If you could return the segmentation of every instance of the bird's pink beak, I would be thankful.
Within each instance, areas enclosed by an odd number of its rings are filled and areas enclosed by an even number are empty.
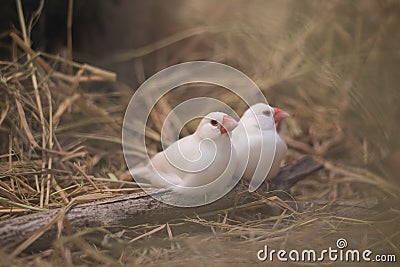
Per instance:
[[[232,131],[234,129],[238,126],[238,122],[233,118],[231,116],[225,115],[223,117],[222,124],[220,128],[221,135],[222,134]]]
[[[281,109],[274,107],[273,106],[274,112],[274,117],[273,115],[275,123],[278,123],[283,120],[287,118],[288,116],[289,118],[289,114],[285,111]]]

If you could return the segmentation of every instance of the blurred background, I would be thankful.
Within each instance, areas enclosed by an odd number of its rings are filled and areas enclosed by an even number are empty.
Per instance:
[[[96,1],[84,0],[74,2],[72,33],[74,60],[100,66],[117,73],[118,81],[135,89],[147,78],[166,67],[179,63],[194,60],[210,60],[224,63],[239,69],[253,79],[264,92],[269,102],[289,109],[296,122],[290,134],[300,135],[309,130],[310,124],[320,122],[319,128],[314,134],[320,135],[331,134],[338,125],[343,129],[346,137],[342,140],[348,148],[345,161],[375,169],[389,177],[396,172],[396,167],[400,159],[398,108],[399,94],[397,89],[399,56],[398,43],[400,34],[397,30],[400,18],[397,1],[372,0],[348,2],[338,1],[320,3],[312,1],[254,1],[248,4],[238,0],[213,2],[182,1],[174,0],[165,3],[161,1]],[[32,30],[32,45],[34,49],[65,55],[67,50],[67,19],[68,1],[46,1]],[[9,55],[7,35],[8,30],[20,28],[13,0],[3,1],[1,18],[2,46],[2,55]],[[27,1],[24,5],[27,17],[31,16],[39,6],[39,1]],[[346,155],[338,148],[332,148],[332,155],[339,159]]]
[[[270,103],[288,111],[291,117],[280,126],[280,132],[290,147],[287,164],[303,155],[312,155],[324,162],[326,169],[295,187],[292,193],[300,198],[325,200],[329,201],[363,199],[375,196],[385,207],[379,206],[375,212],[391,210],[395,215],[384,214],[377,227],[367,223],[361,226],[352,224],[343,227],[338,223],[328,231],[339,233],[344,229],[350,229],[359,246],[370,247],[384,236],[391,250],[399,254],[400,235],[398,231],[399,201],[398,196],[400,156],[400,90],[400,2],[388,0],[338,1],[255,1],[234,0],[230,1],[158,0],[82,0],[73,2],[72,41],[68,46],[67,19],[69,1],[22,1],[26,20],[32,22],[31,32],[32,48],[103,68],[117,73],[117,83],[86,83],[79,88],[82,95],[87,95],[87,100],[104,108],[117,123],[122,121],[124,109],[136,89],[150,76],[171,65],[194,60],[210,60],[230,65],[243,72],[256,82]],[[206,86],[187,86],[169,94],[155,109],[156,114],[149,126],[157,134],[168,111],[183,100],[196,96],[211,96],[222,99],[237,110],[240,116],[246,108],[237,98],[221,88]],[[126,170],[118,141],[96,143],[86,136],[87,153],[83,160],[95,161],[88,170],[95,176],[106,176],[111,171],[119,178]],[[3,0],[0,12],[0,53],[3,60],[12,60],[13,50],[9,36],[10,31],[21,32],[15,1]],[[240,252],[242,243],[232,243],[232,254],[226,251],[210,231],[206,230],[190,236],[185,252],[174,254],[175,259],[187,258],[193,250],[200,251],[196,256],[207,262],[203,256],[210,252],[194,244],[211,240],[221,258],[238,253],[256,264],[253,254]],[[74,109],[62,120],[67,124],[86,113],[98,124],[83,124],[72,131],[108,135],[118,139],[120,133],[117,126],[111,130],[104,126],[104,120],[94,111],[89,112]],[[324,225],[320,221],[317,225],[300,227],[292,231],[293,238],[271,239],[277,247],[292,244],[304,246],[299,240],[316,235],[315,244],[323,244]],[[146,142],[153,154],[161,148],[156,136]],[[166,236],[160,235],[145,246],[161,247]],[[332,210],[331,216],[349,216],[353,213],[351,209],[342,214]],[[8,141],[0,145],[3,153],[8,151]],[[62,69],[64,65],[53,63],[54,68]],[[361,240],[366,230],[371,236]],[[250,243],[248,247],[258,247],[259,243]],[[189,125],[186,133],[193,131],[193,126]],[[191,232],[189,226],[180,232]],[[208,229],[207,223],[197,223]],[[109,159],[109,150],[115,155]],[[230,261],[221,260],[221,266]],[[371,227],[378,231],[370,234]],[[158,261],[145,259],[146,263]],[[333,166],[344,167],[340,171]],[[234,238],[241,239],[239,234]]]

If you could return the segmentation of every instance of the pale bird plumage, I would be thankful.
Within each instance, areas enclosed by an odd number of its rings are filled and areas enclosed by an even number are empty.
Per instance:
[[[248,181],[250,181],[249,190],[254,191],[262,184],[264,180],[269,180],[276,176],[278,172],[282,161],[285,157],[287,152],[287,145],[279,135],[276,130],[275,124],[289,116],[289,114],[282,110],[263,103],[259,103],[252,106],[244,113],[239,122],[238,126],[232,133],[233,139],[232,139],[237,155],[238,165],[235,174],[236,177],[242,177]]]
[[[195,133],[180,139],[172,144],[166,149],[156,154],[146,166],[132,169],[130,171],[133,176],[141,181],[149,183],[156,187],[169,188],[180,193],[195,195],[203,195],[207,194],[211,191],[227,187],[232,181],[232,177],[235,170],[236,160],[236,155],[229,134],[238,124],[233,118],[221,112],[212,112],[204,117],[199,124]]]

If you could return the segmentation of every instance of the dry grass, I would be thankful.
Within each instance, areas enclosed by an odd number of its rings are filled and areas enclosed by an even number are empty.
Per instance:
[[[23,252],[45,229],[40,229],[11,253],[4,251],[3,265],[40,266],[88,266],[97,265],[106,266],[129,265],[166,266],[209,265],[211,261],[215,266],[257,264],[256,253],[265,243],[274,248],[317,248],[333,246],[339,237],[345,237],[353,248],[365,248],[399,255],[400,233],[396,227],[400,221],[397,176],[400,147],[398,141],[398,97],[397,89],[399,80],[396,74],[399,35],[391,32],[399,24],[398,5],[389,1],[379,2],[378,7],[359,2],[350,6],[342,1],[308,2],[302,8],[296,3],[285,4],[284,19],[269,27],[257,14],[257,8],[249,9],[253,14],[243,26],[234,19],[221,26],[217,16],[210,19],[209,24],[194,27],[138,49],[111,56],[105,60],[111,64],[133,61],[138,82],[146,79],[144,63],[153,52],[158,52],[162,67],[189,60],[206,58],[227,63],[237,67],[253,78],[272,102],[287,109],[293,116],[280,129],[290,148],[288,163],[307,153],[319,157],[325,168],[296,185],[289,196],[275,197],[269,193],[252,195],[256,199],[245,206],[192,218],[183,218],[160,225],[156,223],[132,227],[118,226],[108,228],[68,229],[45,250],[38,252],[31,248],[35,253]],[[0,126],[0,220],[57,207],[64,208],[52,223],[57,224],[69,208],[78,200],[89,201],[133,192],[139,189],[125,174],[126,169],[121,147],[121,130],[124,111],[132,92],[129,88],[115,81],[115,73],[31,49],[22,11],[19,7],[22,37],[12,33],[13,61],[0,61],[1,85]],[[151,154],[159,149],[159,132],[164,118],[177,102],[194,95],[213,94],[237,109],[239,115],[245,107],[235,97],[225,91],[206,88],[195,92],[170,94],[157,105],[146,133]],[[197,54],[198,49],[214,40],[219,41],[205,53]],[[178,42],[186,53],[175,53],[174,59],[166,60],[168,52],[176,51]],[[383,74],[378,70],[387,66]]]

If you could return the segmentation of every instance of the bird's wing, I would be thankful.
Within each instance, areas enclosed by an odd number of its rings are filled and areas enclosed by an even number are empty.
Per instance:
[[[180,139],[167,149],[174,149],[177,153],[176,149],[179,149],[179,151],[185,158],[186,159],[190,160],[194,160],[200,157],[199,144],[200,146],[199,140],[192,135],[190,135]]]
[[[274,158],[273,163],[271,167],[270,171],[267,178],[269,180],[273,178],[278,174],[282,160],[284,159],[287,153],[287,146],[283,139],[280,137],[278,133],[276,133],[276,146]]]
[[[149,164],[143,167],[135,168],[130,170],[131,175],[135,178],[136,181],[140,183],[144,183],[148,182],[154,186],[159,187],[163,187],[167,188],[171,186],[171,184],[181,184],[182,180],[176,173],[172,172],[165,172],[161,170],[155,170],[153,165],[150,162]]]

